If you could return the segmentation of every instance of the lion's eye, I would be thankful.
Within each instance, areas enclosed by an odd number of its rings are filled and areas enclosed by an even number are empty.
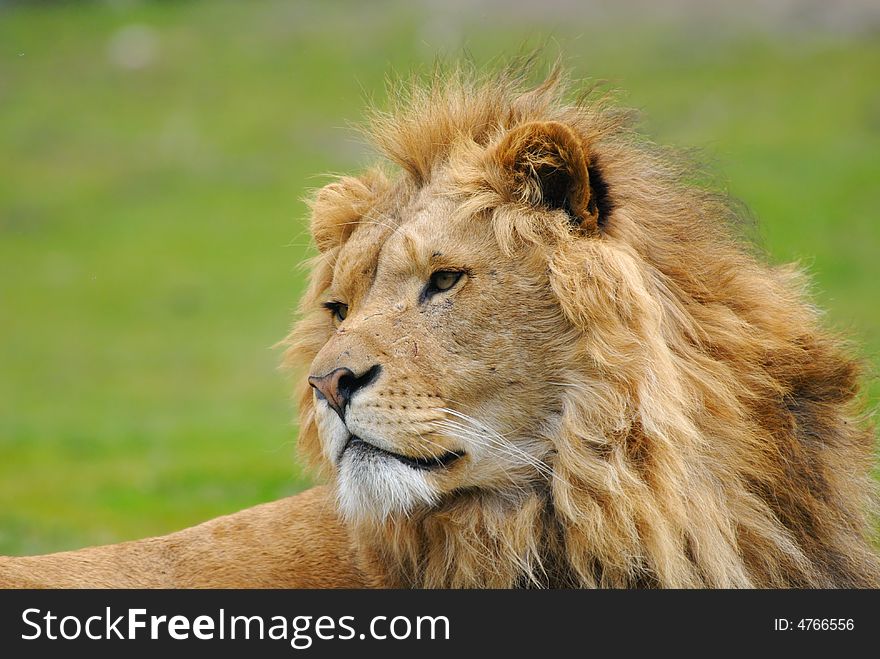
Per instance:
[[[348,311],[348,305],[340,302],[331,301],[324,303],[324,307],[328,309],[335,320],[341,322],[346,319]]]
[[[429,294],[446,291],[452,288],[459,280],[463,273],[460,271],[448,271],[444,270],[433,273],[429,281],[428,290]]]

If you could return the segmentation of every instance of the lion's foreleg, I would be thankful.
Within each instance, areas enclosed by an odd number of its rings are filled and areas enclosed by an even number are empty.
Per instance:
[[[0,588],[146,588],[327,587],[363,587],[369,582],[356,566],[348,535],[338,519],[326,489],[318,487],[289,498],[255,507],[164,536],[43,556],[23,557],[0,557]]]

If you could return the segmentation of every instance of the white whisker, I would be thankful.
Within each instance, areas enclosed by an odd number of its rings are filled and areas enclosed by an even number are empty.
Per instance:
[[[514,460],[514,462],[524,463],[532,467],[541,475],[549,480],[561,478],[546,462],[527,452],[515,444],[498,431],[470,416],[449,408],[441,407],[435,409],[455,418],[434,422],[437,427],[463,439],[484,447],[494,453]]]

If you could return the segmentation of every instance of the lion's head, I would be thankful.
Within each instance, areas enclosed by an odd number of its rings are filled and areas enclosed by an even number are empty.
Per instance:
[[[534,89],[523,89],[521,76],[505,74],[487,79],[465,74],[442,76],[399,97],[392,112],[375,114],[370,135],[401,172],[390,176],[379,170],[333,182],[314,195],[311,228],[319,251],[287,358],[309,365],[302,384],[300,448],[335,485],[341,515],[351,526],[365,560],[384,569],[388,584],[441,586],[586,585],[734,586],[875,584],[877,560],[867,539],[873,435],[852,417],[857,368],[819,324],[795,269],[763,265],[736,237],[736,215],[723,198],[687,183],[688,172],[633,136],[625,115],[599,101],[567,102],[557,73]]]

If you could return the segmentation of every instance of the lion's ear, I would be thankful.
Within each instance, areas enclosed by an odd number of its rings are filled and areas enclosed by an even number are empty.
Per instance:
[[[343,177],[318,190],[308,202],[312,212],[311,221],[311,231],[318,249],[323,252],[346,241],[359,221],[375,202],[388,185],[387,178],[378,170],[372,170],[359,177]]]
[[[502,194],[510,201],[554,210],[561,209],[568,213],[573,223],[586,230],[596,229],[599,222],[597,203],[591,190],[589,154],[581,138],[569,126],[553,121],[524,123],[509,131],[490,152],[490,159],[498,176]]]

